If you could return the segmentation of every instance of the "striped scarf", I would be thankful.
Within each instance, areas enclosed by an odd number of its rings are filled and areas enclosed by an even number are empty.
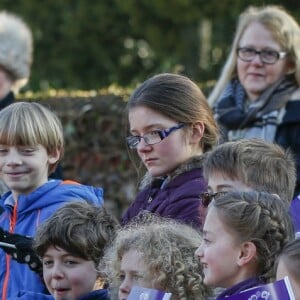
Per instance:
[[[273,142],[275,138],[277,127],[280,123],[282,119],[282,114],[287,103],[293,91],[297,90],[297,85],[293,75],[288,75],[271,86],[265,91],[261,95],[256,101],[247,106],[246,101],[246,93],[244,89],[237,79],[233,79],[226,87],[223,93],[214,108],[215,117],[218,123],[226,130],[227,140],[235,140],[243,138],[250,138],[254,137]]]

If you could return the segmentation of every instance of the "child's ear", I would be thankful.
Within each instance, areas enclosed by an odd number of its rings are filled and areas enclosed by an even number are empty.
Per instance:
[[[57,149],[48,154],[48,158],[49,164],[54,164],[59,160],[61,152],[61,151]]]
[[[196,122],[191,124],[191,130],[190,143],[193,144],[198,144],[203,136],[204,134],[205,126],[203,122]]]
[[[247,242],[242,243],[240,253],[237,264],[240,266],[243,266],[250,263],[253,258],[255,258],[257,251],[256,247],[254,243],[249,241]]]

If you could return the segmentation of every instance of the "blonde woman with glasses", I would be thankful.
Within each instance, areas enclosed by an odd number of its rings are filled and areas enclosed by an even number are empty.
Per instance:
[[[281,145],[285,149],[291,149],[297,161],[297,166],[300,166],[300,117],[299,113],[300,107],[300,28],[295,19],[281,7],[271,5],[262,7],[248,7],[240,16],[232,47],[221,75],[209,98],[209,102],[214,108],[215,118],[221,127],[224,140],[237,140],[243,138],[258,138]],[[298,167],[296,193],[300,192],[300,168]]]

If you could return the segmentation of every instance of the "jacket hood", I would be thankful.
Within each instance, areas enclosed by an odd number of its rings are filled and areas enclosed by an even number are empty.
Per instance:
[[[159,182],[161,182],[167,179],[169,181],[170,181],[179,175],[186,172],[190,171],[194,169],[202,168],[203,167],[204,155],[200,155],[202,156],[197,156],[193,157],[186,162],[182,164],[177,168],[168,176],[162,177],[164,176],[158,177],[153,177],[148,171],[145,175],[141,181],[141,182],[139,186],[139,190],[142,190],[149,185],[154,184],[158,181]]]
[[[86,200],[97,205],[102,205],[104,201],[103,200],[103,189],[90,186],[84,185],[77,183],[64,183],[64,181],[52,179],[47,182],[28,195],[20,195],[18,199],[18,213],[28,213],[32,211],[40,209],[44,209],[45,207],[80,199]],[[12,205],[12,192],[8,192],[1,198],[5,205]]]

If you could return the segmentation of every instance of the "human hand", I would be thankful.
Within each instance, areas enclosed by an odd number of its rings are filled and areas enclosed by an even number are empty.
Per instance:
[[[0,227],[0,247],[15,260],[20,263],[24,263],[28,265],[30,269],[34,271],[40,275],[42,274],[42,265],[41,261],[37,255],[32,248],[33,238],[27,236],[11,233],[4,230]]]

